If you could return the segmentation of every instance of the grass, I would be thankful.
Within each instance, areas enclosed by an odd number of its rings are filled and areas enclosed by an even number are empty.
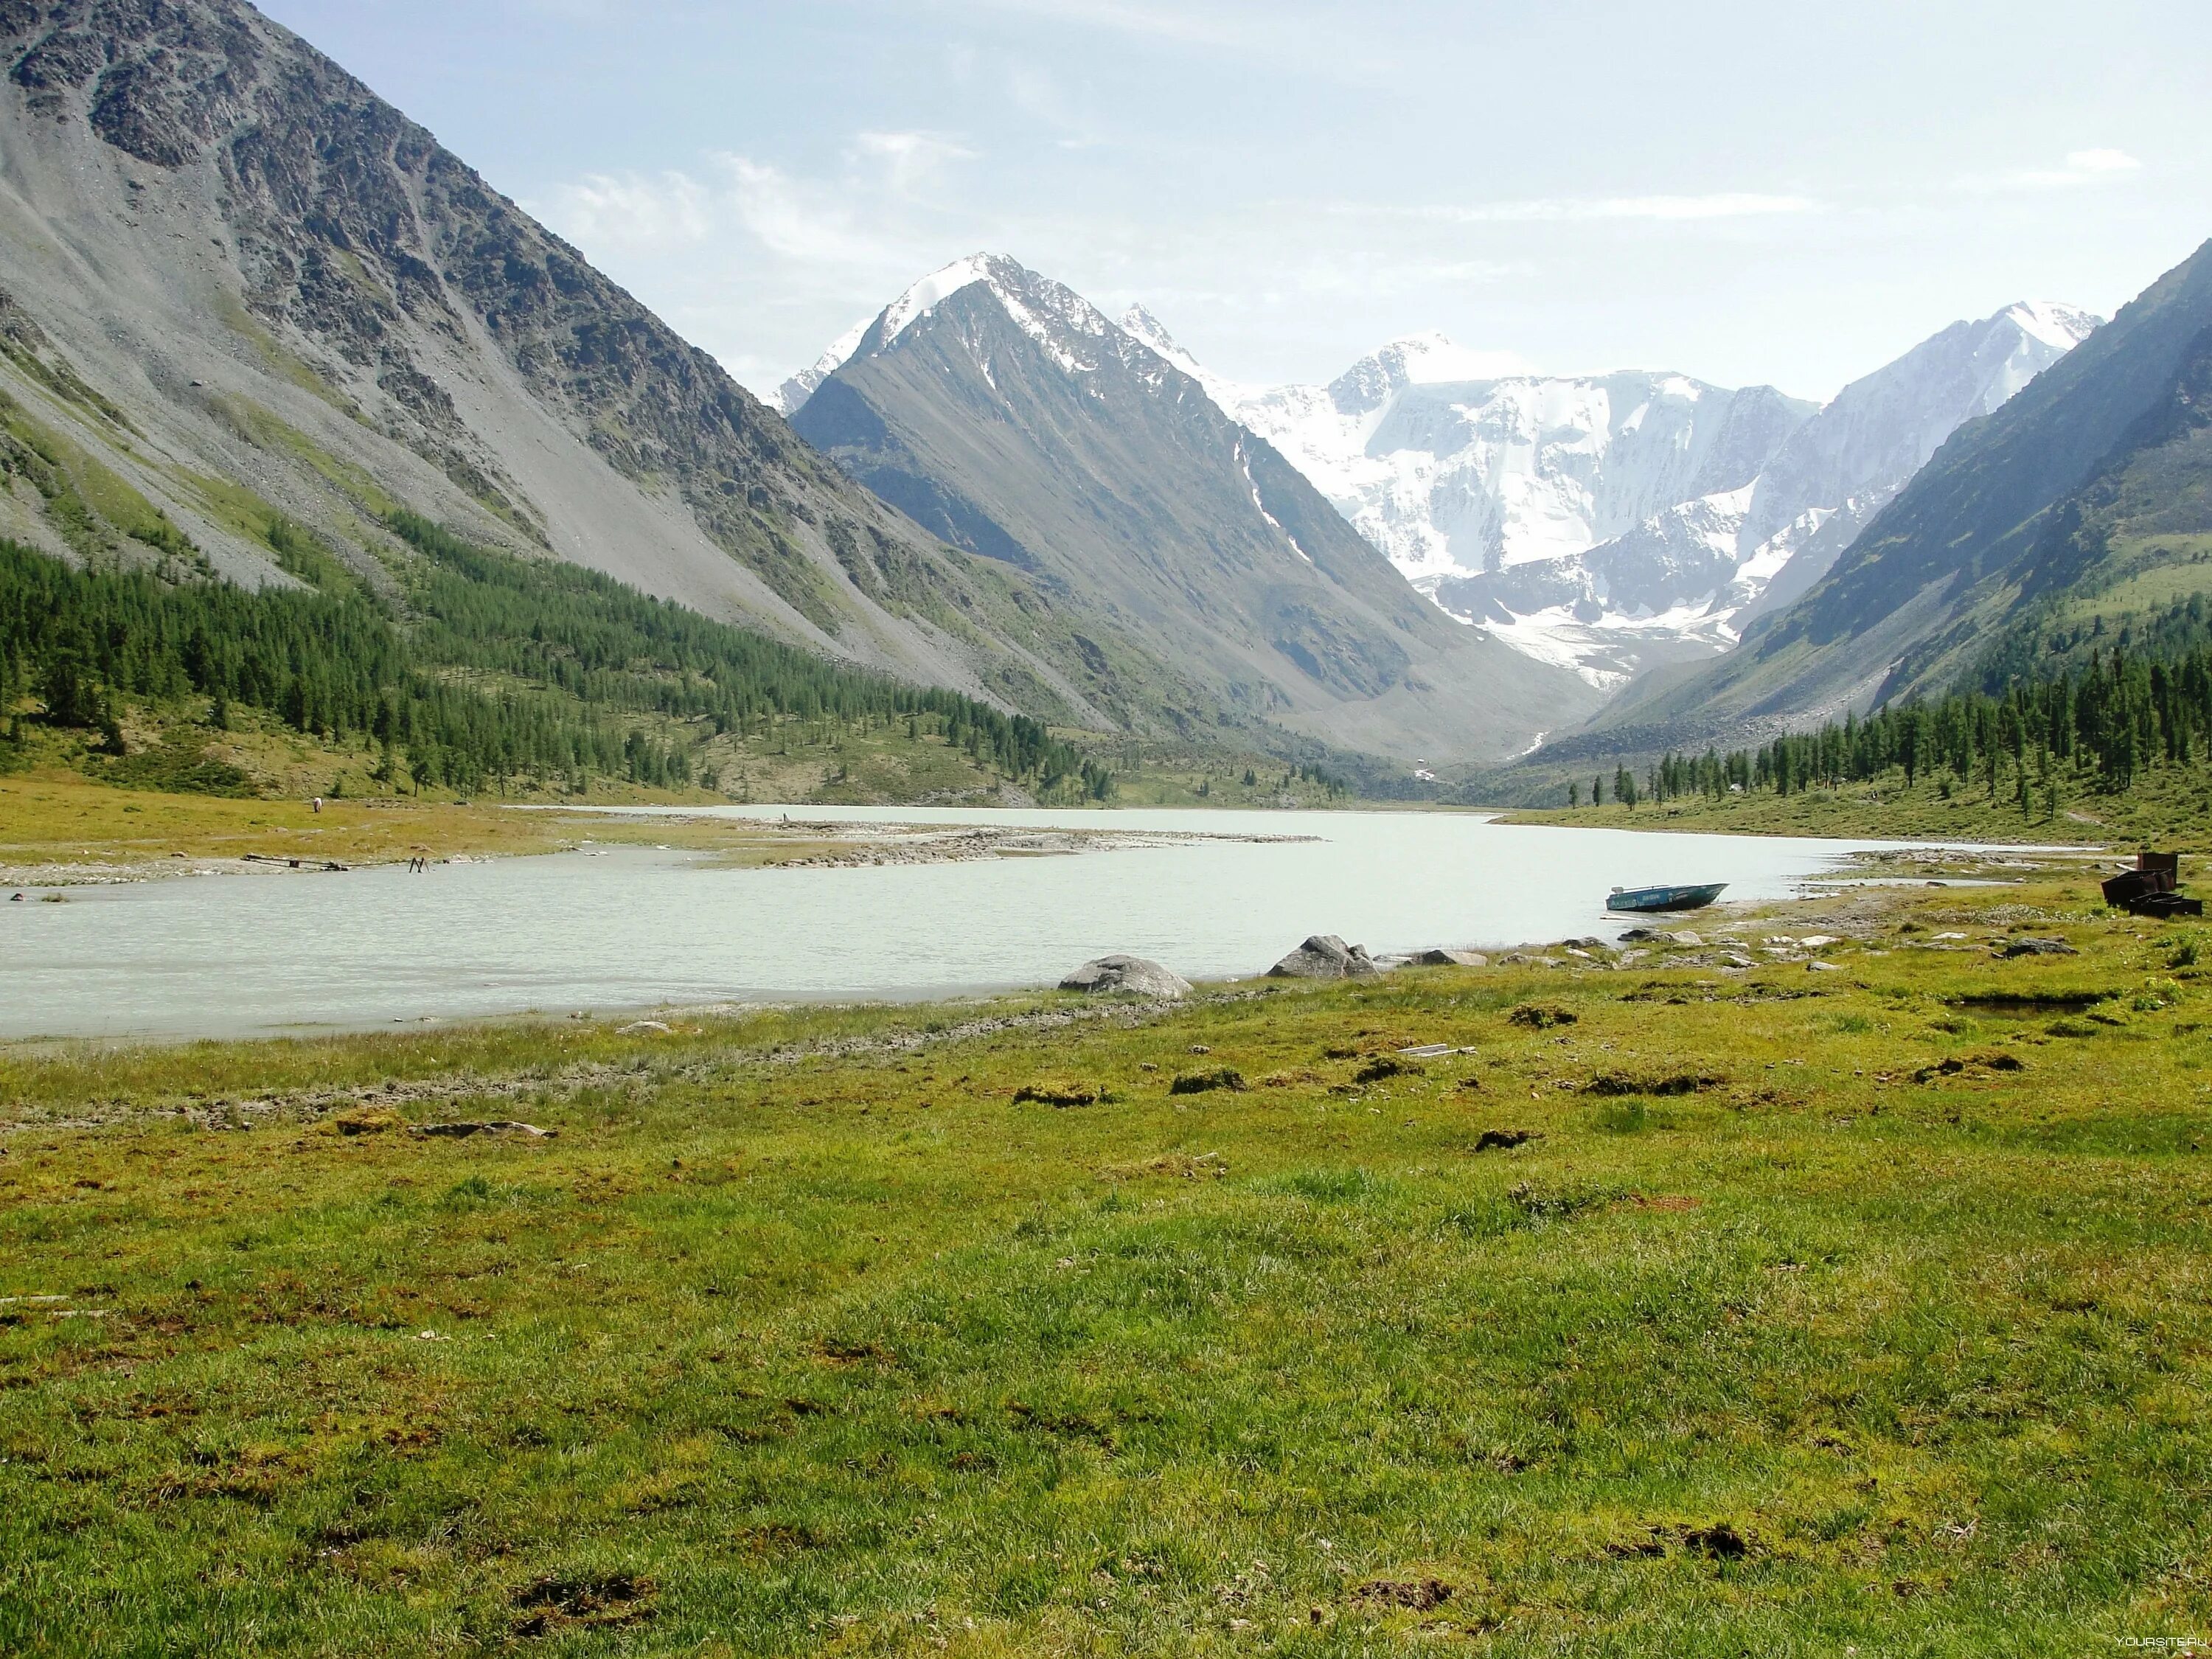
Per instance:
[[[2205,1629],[2212,1349],[2206,991],[2179,932],[2115,919],[2046,881],[1801,906],[1763,924],[1856,933],[1821,957],[1729,974],[1667,950],[1625,969],[1440,970],[1101,1018],[1054,996],[965,1008],[780,1011],[641,1036],[569,1022],[310,1042],[1,1052],[0,1297],[0,1650],[33,1653],[1648,1654],[2069,1655]],[[557,1139],[423,1137],[412,1126],[521,1117]],[[1998,961],[1984,941],[2020,929],[2073,940],[2081,955]],[[1380,1054],[1430,1040],[1475,1050],[1358,1084]],[[1174,1096],[1176,1076],[1224,1071],[1244,1085]]]
[[[127,863],[183,856],[298,855],[292,836],[314,835],[316,855],[349,862],[376,861],[422,852],[439,856],[551,851],[576,840],[574,822],[522,818],[491,805],[463,805],[451,789],[398,793],[377,778],[382,755],[367,737],[342,741],[301,733],[264,712],[234,705],[228,730],[213,730],[204,699],[167,704],[115,698],[128,752],[121,760],[100,753],[98,733],[59,730],[25,719],[20,744],[5,740],[8,710],[0,710],[0,867],[90,857]],[[580,795],[559,781],[508,780],[500,800],[545,805],[999,804],[1005,779],[943,738],[902,719],[841,729],[831,723],[786,720],[767,729],[705,737],[680,720],[639,718],[648,736],[686,750],[720,787],[658,789],[595,775]],[[1243,787],[1244,762],[1212,776],[1209,798],[1194,793],[1207,775],[1197,761],[1146,758],[1121,781],[1115,805],[1266,809],[1342,805],[1317,784],[1281,785],[1281,771]],[[453,676],[496,691],[513,683],[457,672]],[[172,786],[202,774],[204,793],[177,793]],[[323,795],[326,811],[314,816],[307,803]],[[668,842],[665,828],[644,838]]]
[[[714,854],[725,867],[785,863],[830,855],[856,857],[867,851],[862,840],[823,837],[813,826],[705,817],[635,816],[549,808],[525,813],[470,803],[386,799],[328,800],[318,814],[308,801],[177,795],[89,784],[65,771],[0,780],[0,881],[17,889],[176,875],[212,861],[293,858],[353,866],[399,862],[420,855],[440,860],[546,854],[591,845],[671,848]],[[699,805],[698,798],[651,800],[652,791],[608,805]]]
[[[1952,840],[2037,845],[2152,846],[2212,854],[2212,772],[2198,766],[2150,769],[2125,793],[2107,793],[2063,789],[2055,817],[2040,787],[2032,809],[2024,812],[2014,799],[1991,801],[1986,787],[1954,781],[1947,796],[1942,780],[1924,777],[1909,790],[1898,773],[1878,783],[1808,789],[1784,798],[1765,791],[1716,800],[1704,796],[1638,805],[1516,810],[1504,815],[1506,822],[1680,830],[1691,832]]]

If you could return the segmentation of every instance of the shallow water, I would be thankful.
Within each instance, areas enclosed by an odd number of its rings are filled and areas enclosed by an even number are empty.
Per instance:
[[[728,1001],[915,998],[1048,984],[1087,958],[1120,950],[1158,959],[1193,979],[1256,975],[1310,933],[1334,933],[1378,952],[1437,945],[1484,948],[1620,931],[1632,923],[1603,911],[1612,886],[1726,880],[1730,900],[1783,897],[1864,842],[1658,834],[1498,824],[1474,815],[1435,812],[1089,811],[812,807],[722,809],[729,817],[1176,831],[1316,836],[1312,842],[1205,843],[945,864],[832,869],[724,869],[690,854],[624,849],[404,870],[176,879],[70,890],[67,904],[0,904],[0,1036],[213,1036],[375,1026],[401,1021]]]

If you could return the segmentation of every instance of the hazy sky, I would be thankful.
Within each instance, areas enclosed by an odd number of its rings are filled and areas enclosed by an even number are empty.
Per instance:
[[[361,75],[757,389],[767,390],[925,271],[978,248],[1010,253],[1113,309],[1140,298],[1211,368],[1244,380],[1325,380],[1389,337],[1435,328],[1508,367],[1567,373],[1636,365],[1824,397],[1951,320],[2033,296],[2110,311],[2212,234],[2212,11],[2204,1],[1687,0],[1671,5],[1541,0],[263,0],[265,9]]]

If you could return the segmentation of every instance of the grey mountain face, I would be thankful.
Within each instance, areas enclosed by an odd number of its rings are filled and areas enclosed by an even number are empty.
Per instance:
[[[1064,605],[1112,617],[1132,636],[1235,708],[1348,746],[1407,757],[1474,758],[1516,752],[1595,706],[1592,688],[1453,623],[1421,598],[1274,447],[1224,414],[1196,379],[1066,289],[1001,258],[977,255],[925,279],[878,317],[794,413],[793,427],[878,494],[952,544],[1033,574]]]
[[[1017,571],[947,550],[826,464],[718,367],[343,70],[239,0],[0,0],[0,291],[43,343],[0,363],[0,388],[32,419],[149,497],[234,578],[281,581],[251,498],[316,528],[371,582],[400,551],[380,520],[393,505],[416,510],[479,539],[562,556],[830,653],[993,697],[1048,718],[1109,723],[1084,635]],[[37,504],[19,489],[0,494],[0,532],[58,544]],[[1174,669],[1130,648],[1124,671],[1178,687]]]
[[[1763,738],[1895,697],[1944,690],[2034,617],[2037,608],[2127,577],[2185,590],[2193,544],[2182,538],[2209,530],[2200,424],[2174,419],[2212,377],[2212,245],[2167,275],[2026,386],[1952,433],[1803,597],[1753,626],[1739,651],[1694,672],[1655,676],[1608,709],[1581,745],[1619,750]],[[1975,368],[1972,353],[1951,358]]]

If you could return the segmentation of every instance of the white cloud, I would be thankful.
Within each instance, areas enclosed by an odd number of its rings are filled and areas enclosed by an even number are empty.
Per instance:
[[[704,240],[714,229],[714,204],[708,189],[681,171],[669,171],[658,175],[590,173],[574,182],[556,185],[549,202],[532,209],[562,234],[580,246],[637,251],[685,246]]]
[[[728,200],[739,225],[764,247],[781,258],[806,264],[878,264],[884,256],[880,241],[857,224],[852,195],[842,190],[795,179],[772,165],[736,154],[721,154],[714,158],[729,182]]]
[[[978,153],[942,136],[925,131],[865,131],[855,136],[851,150],[856,158],[879,165],[890,188],[904,195],[941,173],[952,161],[976,159]]]
[[[2141,169],[2142,163],[2135,157],[2118,149],[2093,149],[2071,152],[2067,157],[2063,169],[2023,173],[2016,176],[2020,183],[2032,186],[2058,187],[2092,183],[2131,173]]]
[[[2069,152],[2061,167],[2022,169],[1998,175],[1971,175],[1959,181],[1961,188],[1970,190],[2036,190],[2071,188],[2111,181],[2141,171],[2142,163],[2128,152],[2112,148],[2094,148]]]

